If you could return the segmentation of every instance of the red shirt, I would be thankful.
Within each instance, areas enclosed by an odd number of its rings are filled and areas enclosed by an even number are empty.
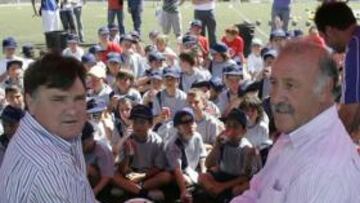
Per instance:
[[[101,52],[100,56],[102,63],[103,61],[106,65],[107,59],[107,54],[111,52],[116,52],[120,53],[122,52],[122,48],[116,43],[112,42],[108,42],[107,49],[105,51]]]
[[[123,8],[123,0],[108,0],[108,9],[111,10],[122,10]]]
[[[224,36],[221,41],[227,45],[229,47],[230,53],[231,58],[238,56],[242,57],[243,55],[244,47],[244,43],[242,37],[238,36],[231,42],[227,41],[226,37]]]
[[[199,35],[201,36],[198,36],[199,46],[200,44],[203,54],[204,57],[208,55],[209,53],[209,43],[207,38],[203,36]]]

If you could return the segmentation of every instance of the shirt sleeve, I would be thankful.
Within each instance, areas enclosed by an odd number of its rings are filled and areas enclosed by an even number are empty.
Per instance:
[[[34,179],[34,183],[31,189],[30,196],[32,200],[29,202],[44,203],[65,203],[72,203],[87,202],[92,203],[96,202],[93,192],[86,178],[85,174],[77,174],[69,168],[74,166],[68,166],[64,164],[55,165],[49,166],[40,171]]]
[[[358,103],[360,102],[360,43],[359,38],[355,37],[351,40],[351,41],[348,47],[348,50],[346,54],[345,67],[345,73],[342,88],[343,94],[343,98],[342,99],[345,104]]]
[[[165,153],[168,166],[168,169],[172,171],[179,167],[181,167],[181,157],[182,155],[180,150],[175,144],[171,143],[169,143],[169,144],[166,148],[166,149]]]

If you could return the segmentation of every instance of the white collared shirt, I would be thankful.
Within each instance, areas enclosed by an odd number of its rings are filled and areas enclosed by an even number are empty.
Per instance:
[[[357,189],[360,188],[360,159],[355,147],[339,118],[336,107],[332,106],[301,127],[289,134],[283,134],[275,144],[271,150],[267,161],[264,167],[251,181],[249,190],[232,200],[232,203],[304,203],[351,203],[360,202],[360,194]]]

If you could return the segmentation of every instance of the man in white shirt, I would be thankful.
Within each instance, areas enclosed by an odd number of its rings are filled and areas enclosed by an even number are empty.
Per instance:
[[[271,150],[264,168],[252,178],[249,190],[232,200],[232,203],[248,203],[252,202],[261,203],[304,203],[319,203],[360,202],[360,195],[357,190],[360,186],[360,159],[355,147],[338,116],[337,110],[334,101],[333,92],[337,82],[338,72],[334,61],[325,49],[317,45],[302,41],[294,41],[286,45],[273,65],[273,71],[271,76],[272,90],[270,95],[275,122],[278,129],[282,133]]]

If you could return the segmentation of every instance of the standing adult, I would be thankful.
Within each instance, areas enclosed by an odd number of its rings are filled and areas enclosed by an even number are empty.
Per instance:
[[[170,33],[172,26],[173,30],[173,31],[176,37],[179,37],[182,33],[181,18],[181,14],[179,11],[179,6],[183,4],[184,0],[164,0],[163,3],[161,18],[161,23],[162,29],[164,34],[167,35]]]
[[[129,0],[128,3],[128,11],[131,15],[132,17],[134,30],[138,32],[140,35],[141,25],[142,21],[141,16],[143,9],[143,0]]]
[[[276,126],[282,133],[269,153],[265,166],[259,173],[252,178],[249,190],[233,200],[232,203],[245,203],[254,202],[258,203],[271,202],[281,203],[320,202],[332,203],[347,202],[359,202],[360,196],[356,189],[360,187],[360,158],[356,148],[338,116],[333,93],[336,87],[338,72],[336,65],[327,50],[318,45],[304,41],[288,42],[273,64],[271,78],[272,87],[271,94],[271,103]]]
[[[87,180],[85,163],[82,150],[80,135],[86,119],[85,84],[85,69],[81,63],[75,59],[63,57],[56,55],[47,55],[31,65],[26,71],[24,81],[27,112],[20,122],[19,127],[8,146],[0,171],[0,193],[1,191],[0,202],[10,202],[14,203],[27,202],[47,202],[60,203],[67,202],[72,203],[87,202],[91,203],[96,202],[91,188]]]
[[[348,131],[350,133],[360,125],[360,62],[359,64],[360,56],[360,28],[357,24],[351,9],[346,3],[340,2],[323,3],[317,10],[315,16],[315,22],[321,35],[324,39],[327,45],[331,47],[335,52],[342,53],[346,53],[345,64],[345,69],[342,84],[342,100],[339,111],[340,117]],[[336,13],[336,15],[332,14]]]
[[[112,26],[114,23],[115,18],[116,16],[117,20],[118,29],[121,35],[125,34],[125,30],[123,22],[124,17],[123,10],[123,0],[108,0],[108,27]]]
[[[40,8],[38,10],[35,5],[36,1],[37,0],[31,0],[33,8],[34,14],[34,16],[41,16],[42,18],[43,30],[45,34],[53,31],[57,31],[61,29],[61,24],[58,4],[56,0],[41,0]]]
[[[275,19],[279,17],[282,22],[282,29],[286,31],[288,30],[288,25],[290,18],[291,6],[290,8],[291,0],[274,0],[273,2],[271,15],[272,19],[272,30],[276,30],[276,26]]]
[[[207,33],[210,44],[210,46],[213,46],[216,42],[216,21],[214,13],[215,5],[215,0],[192,0],[192,2],[194,6],[194,19],[199,19],[202,23],[202,35],[205,36],[205,31],[207,28]]]
[[[73,0],[71,1],[73,8],[73,12],[75,17],[76,23],[77,32],[80,42],[83,43],[85,42],[84,29],[82,19],[82,9],[83,5],[87,2],[84,0]]]

